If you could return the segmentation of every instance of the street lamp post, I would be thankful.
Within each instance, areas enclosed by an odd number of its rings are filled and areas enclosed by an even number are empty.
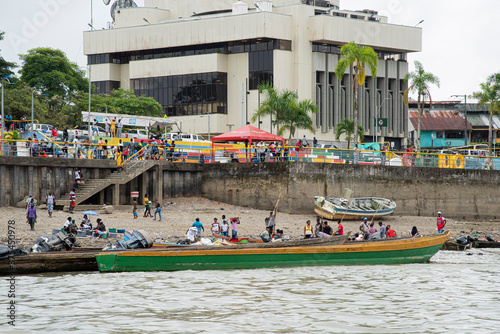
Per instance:
[[[378,108],[378,110],[376,105],[375,129],[375,142],[378,142],[378,116],[379,110],[381,113],[381,109],[383,105],[386,100],[390,100],[392,98],[387,97],[385,98],[384,98],[382,102]],[[356,129],[355,130],[356,132]]]
[[[467,95],[452,95],[452,97],[463,97],[464,99],[464,113],[465,131],[465,136],[464,138],[465,146],[469,145],[468,144],[468,138],[467,113]]]
[[[244,88],[244,84],[245,83],[241,82],[241,90],[242,94],[241,103],[241,113],[242,119],[241,124],[242,122],[242,128],[245,124],[244,119],[244,95],[245,97]],[[240,81],[237,75],[235,74],[231,75],[236,78],[238,83],[240,83]]]
[[[88,67],[88,71],[89,89],[88,87],[89,92],[88,111],[88,129],[89,139],[90,137],[92,141],[93,139],[93,133],[91,136],[91,115],[90,117],[91,111],[91,66],[89,63]],[[107,111],[107,107],[106,105],[106,109]]]
[[[2,138],[1,147],[1,154],[4,155],[4,140],[3,142],[4,136],[5,121],[4,106],[4,83],[2,82],[0,83],[1,87],[1,118],[2,116],[1,125],[1,140]],[[11,85],[16,83],[9,82],[11,81],[6,77],[3,78],[3,79],[8,81]]]
[[[34,97],[35,89],[32,89],[32,96],[31,113],[31,127],[30,132],[31,138],[33,141],[34,135]],[[48,96],[48,94],[40,94],[43,96]]]

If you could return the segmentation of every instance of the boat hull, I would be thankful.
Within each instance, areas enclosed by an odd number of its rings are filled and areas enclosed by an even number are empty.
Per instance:
[[[398,264],[426,262],[441,248],[449,234],[435,236],[407,239],[367,242],[354,242],[342,245],[326,245],[295,247],[269,248],[222,248],[198,250],[152,250],[125,252],[113,254],[100,254],[96,256],[100,272],[141,271],[211,270],[222,269],[243,269],[277,267],[308,266],[339,265]]]

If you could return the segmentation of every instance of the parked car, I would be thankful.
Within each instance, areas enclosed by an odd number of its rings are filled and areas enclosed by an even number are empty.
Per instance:
[[[199,142],[211,142],[207,140],[206,141],[204,137],[200,135],[190,134],[180,134],[180,140],[184,141]]]
[[[139,139],[149,139],[147,130],[143,130],[136,129],[132,130],[131,130],[121,135],[126,138]]]

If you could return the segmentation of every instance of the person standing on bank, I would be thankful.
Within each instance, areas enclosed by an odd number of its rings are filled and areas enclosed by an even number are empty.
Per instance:
[[[446,224],[446,219],[442,216],[440,211],[438,211],[437,222],[437,227],[438,233],[442,233]]]
[[[34,231],[34,227],[36,222],[37,214],[35,205],[32,203],[31,203],[27,210],[26,216],[27,220],[27,223],[30,225],[31,231]]]
[[[156,220],[156,216],[158,213],[159,217],[159,221],[163,220],[162,219],[161,214],[161,204],[157,201],[159,200],[155,200],[155,206],[154,219],[152,220]]]
[[[74,188],[70,191],[69,198],[70,203],[69,208],[69,212],[72,213],[73,213],[74,209],[76,206],[76,201],[75,188]]]
[[[46,197],[46,200],[47,210],[49,217],[52,218],[52,214],[55,203],[55,196],[51,194],[51,192],[50,191]]]

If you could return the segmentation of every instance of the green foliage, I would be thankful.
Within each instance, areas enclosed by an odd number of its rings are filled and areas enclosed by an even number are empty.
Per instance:
[[[276,123],[278,135],[283,136],[285,131],[289,131],[289,139],[295,134],[296,129],[306,129],[314,133],[313,122],[308,112],[316,113],[318,109],[316,105],[310,100],[304,100],[298,101],[298,95],[294,92],[289,90],[285,90],[281,92],[273,87],[270,83],[263,83],[259,85],[259,93],[265,93],[266,97],[251,119],[253,123],[260,117],[271,115]]]
[[[342,80],[346,71],[352,66],[354,70],[352,83],[353,83],[354,112],[353,114],[354,122],[353,129],[358,127],[358,104],[357,97],[358,99],[357,88],[358,84],[363,86],[366,76],[365,66],[368,66],[371,72],[371,76],[375,78],[377,73],[378,59],[377,55],[371,47],[364,46],[360,47],[355,42],[350,42],[342,47],[340,52],[343,57],[338,63],[335,69],[335,73],[338,79]],[[357,130],[354,134],[353,140],[355,144],[359,143]]]
[[[475,92],[470,96],[477,100],[479,105],[487,105],[489,112],[489,133],[488,140],[489,156],[493,156],[492,149],[492,122],[493,114],[500,113],[500,73],[496,73],[491,75],[487,78],[486,82],[480,84],[480,91]]]
[[[76,92],[87,89],[88,85],[88,81],[84,76],[84,71],[80,70],[76,63],[70,62],[63,51],[49,48],[37,48],[28,50],[28,54],[20,55],[20,57],[23,62],[22,68],[20,71],[21,77],[21,81],[41,92],[47,94],[51,97],[58,95],[67,99]]]
[[[423,114],[424,108],[425,100],[428,96],[430,102],[430,106],[429,111],[432,107],[432,99],[430,93],[430,84],[433,84],[440,88],[440,82],[439,78],[431,73],[425,71],[422,64],[418,61],[415,61],[415,71],[406,74],[404,78],[405,81],[411,81],[409,88],[405,91],[403,96],[405,104],[408,104],[408,96],[409,92],[416,92],[418,95],[418,99],[417,103],[418,109],[417,134],[417,152],[420,152],[420,136],[421,118]]]
[[[6,61],[0,54],[0,78],[3,78],[7,76],[15,74],[10,70],[12,69],[16,67],[17,67],[15,63]],[[4,36],[5,32],[0,31],[0,41],[4,39]]]
[[[13,119],[18,121],[23,115],[30,119],[31,119],[32,91],[30,87],[23,83],[19,83],[15,85],[5,85],[4,98],[5,115],[12,115]],[[43,111],[46,107],[44,100],[47,100],[35,92],[33,101],[35,118],[36,120],[42,115]]]
[[[354,136],[355,123],[354,120],[350,120],[346,118],[337,124],[335,130],[335,134],[336,132],[335,138],[337,141],[339,140],[341,135],[345,135],[345,137],[348,143],[348,148],[350,148],[350,142],[353,140]],[[364,137],[364,128],[358,124],[357,127],[358,131],[357,132],[358,138],[359,136],[359,141],[363,141]]]

